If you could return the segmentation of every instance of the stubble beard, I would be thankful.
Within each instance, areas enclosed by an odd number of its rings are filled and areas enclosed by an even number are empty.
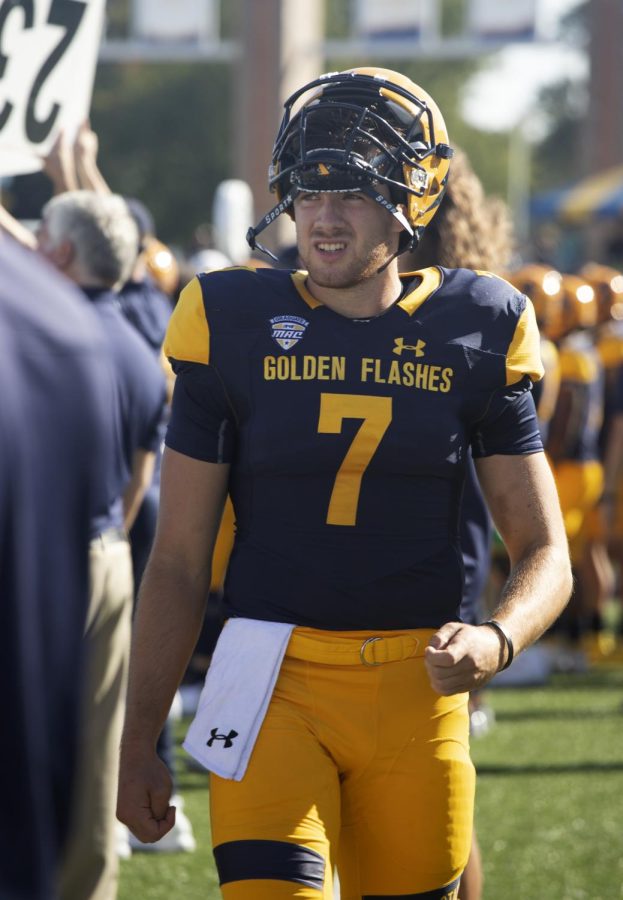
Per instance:
[[[312,265],[301,255],[301,261],[308,272],[311,280],[321,288],[347,289],[356,287],[377,275],[380,268],[389,259],[391,252],[387,244],[378,244],[364,260],[359,257],[355,259],[343,269],[336,267],[324,267]]]

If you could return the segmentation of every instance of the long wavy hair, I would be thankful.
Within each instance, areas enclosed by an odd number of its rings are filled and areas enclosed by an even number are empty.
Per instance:
[[[509,266],[514,250],[514,233],[509,209],[501,198],[486,195],[481,181],[474,171],[467,156],[462,150],[455,148],[455,155],[452,160],[445,194],[438,211],[425,229],[418,248],[412,253],[405,254],[401,263],[401,270],[409,271],[436,264],[451,268],[459,267],[501,272]]]

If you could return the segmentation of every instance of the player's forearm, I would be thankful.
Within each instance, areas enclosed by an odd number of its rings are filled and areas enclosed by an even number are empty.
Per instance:
[[[572,577],[566,545],[558,542],[533,548],[515,562],[501,595],[499,604],[490,616],[501,622],[512,637],[516,654],[536,641],[557,619],[567,604],[572,588]]]
[[[488,618],[489,627],[468,625],[455,622],[447,622],[431,638],[425,652],[426,666],[433,690],[445,696],[472,691],[483,687],[520,652],[532,644],[552,623],[564,608],[571,590],[571,577],[567,551],[564,542],[553,540],[528,547],[523,553],[511,555],[514,563],[497,607]],[[501,627],[491,627],[492,618]]]
[[[209,586],[209,570],[190,577],[180,565],[156,559],[150,561],[143,579],[134,626],[126,716],[123,744],[154,745],[168,714],[174,696],[195,646],[201,628]]]

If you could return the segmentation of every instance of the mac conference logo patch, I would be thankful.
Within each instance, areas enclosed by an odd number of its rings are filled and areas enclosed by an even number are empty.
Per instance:
[[[284,350],[289,350],[294,346],[302,339],[309,324],[307,320],[296,316],[288,315],[281,315],[270,319],[271,331],[271,335],[274,341]]]

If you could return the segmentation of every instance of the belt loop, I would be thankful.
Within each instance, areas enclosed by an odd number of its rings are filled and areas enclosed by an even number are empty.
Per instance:
[[[377,636],[366,639],[362,644],[360,648],[360,658],[362,663],[367,666],[374,667],[382,664],[373,660],[369,662],[366,658],[365,653],[367,646],[379,641],[384,638]]]

